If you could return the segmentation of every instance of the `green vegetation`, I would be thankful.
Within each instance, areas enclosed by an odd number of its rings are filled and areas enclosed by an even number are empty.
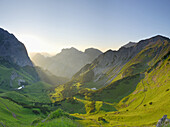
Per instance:
[[[79,113],[83,114],[86,113],[85,110],[84,103],[81,102],[76,99],[75,99],[71,97],[72,98],[68,98],[58,103],[57,102],[57,106],[64,110],[65,111],[71,113]]]
[[[36,126],[39,127],[82,127],[77,123],[76,123],[72,120],[66,117],[63,117],[50,121],[44,123],[40,123]]]
[[[60,93],[63,99],[71,96],[76,100],[83,103],[87,114],[83,114],[78,111],[71,115],[84,119],[82,120],[77,120],[82,124],[86,126],[141,126],[154,126],[161,117],[166,114],[170,117],[168,105],[170,105],[170,98],[169,94],[170,84],[169,80],[170,74],[169,66],[170,56],[169,50],[170,50],[169,44],[165,41],[163,42],[156,43],[149,45],[136,56],[126,64],[123,67],[110,84],[102,88],[96,87],[98,84],[89,80],[91,82],[82,82],[81,78],[88,72],[85,72],[79,77],[77,73],[74,78],[69,83],[62,85],[62,89]],[[88,89],[93,87],[101,89],[95,90]],[[113,73],[110,69],[108,74],[109,76]],[[115,76],[114,72],[111,77]],[[80,78],[77,81],[76,77]]]
[[[68,81],[66,79],[58,77],[55,79],[56,77],[41,71],[37,72],[35,68],[27,66],[23,68],[20,67],[16,65],[14,65],[4,60],[0,60],[1,64],[0,65],[0,118],[0,125],[9,127],[13,126],[14,127],[18,127],[22,126],[23,127],[34,126],[38,125],[39,126],[52,126],[56,124],[57,125],[66,127],[69,126],[77,126],[78,124],[74,122],[76,118],[72,116],[71,117],[68,113],[62,112],[64,114],[62,115],[61,116],[61,112],[60,113],[58,117],[51,118],[53,117],[51,116],[55,116],[57,111],[63,111],[62,110],[58,110],[50,115],[49,119],[48,114],[53,111],[60,107],[56,107],[52,102],[50,96],[50,94],[54,93],[54,86],[58,84],[62,83],[62,80]],[[25,87],[19,90],[18,87],[22,86],[23,85]],[[48,121],[43,122],[42,121],[48,117]],[[42,79],[46,82],[38,81]],[[52,84],[44,83],[48,82]],[[39,74],[40,76],[41,79],[39,79]],[[19,81],[21,81],[20,85]]]
[[[133,58],[126,63],[123,67],[119,67],[109,68],[107,72],[96,82],[91,80],[95,77],[92,70],[95,65],[86,65],[84,69],[91,68],[87,71],[82,70],[75,75],[72,80],[62,85],[64,78],[56,77],[47,72],[39,68],[27,67],[29,66],[23,68],[9,63],[1,59],[2,64],[0,64],[0,125],[10,127],[12,126],[17,127],[22,126],[28,127],[32,126],[43,127],[48,127],[58,126],[62,127],[97,126],[154,126],[161,117],[166,114],[170,117],[170,72],[170,49],[169,42],[157,40],[159,41],[148,45]],[[107,85],[102,87],[101,83],[108,80],[112,81]],[[24,88],[18,90],[17,87],[24,85]],[[116,70],[121,70],[118,73],[112,72]],[[98,89],[91,89],[96,88]]]

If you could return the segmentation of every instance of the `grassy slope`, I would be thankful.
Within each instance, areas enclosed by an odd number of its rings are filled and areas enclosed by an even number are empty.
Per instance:
[[[64,97],[75,96],[74,100],[75,99],[81,102],[83,102],[86,110],[86,114],[80,114],[76,113],[72,115],[85,119],[80,121],[82,123],[86,126],[98,126],[102,125],[107,126],[119,126],[117,125],[126,126],[141,126],[145,125],[150,126],[154,125],[162,116],[166,114],[170,116],[168,106],[170,103],[170,97],[168,92],[170,88],[169,78],[170,76],[169,63],[169,59],[164,57],[166,53],[169,58],[169,54],[170,49],[169,42],[159,40],[151,45],[149,45],[130,61],[124,66],[117,76],[111,83],[111,84],[103,88],[96,91],[91,90],[85,87],[87,85],[92,88],[97,85],[92,83],[86,84],[78,83],[73,81],[64,85],[60,86],[60,88],[56,89],[56,93],[54,94],[62,100]],[[114,111],[116,107],[118,111]]]
[[[53,82],[53,86],[47,83],[41,82],[36,82],[37,74],[36,76],[34,68],[27,67],[23,68],[13,65],[8,62],[7,62],[2,59],[0,62],[1,62],[0,67],[0,125],[10,127],[12,126],[17,127],[31,126],[32,122],[39,118],[44,119],[47,114],[46,113],[50,110],[55,110],[56,108],[52,104],[53,108],[46,104],[51,104],[50,93],[52,93],[54,88],[53,89],[54,81],[59,81],[58,80],[52,79],[56,77],[52,77],[51,82]],[[59,118],[49,121],[45,123],[38,126],[50,126],[56,124],[56,123],[61,126],[68,127],[66,126],[76,125],[73,120],[67,117],[63,117],[65,118]],[[26,87],[20,90],[16,90],[16,88],[20,87],[18,85],[18,81],[16,80],[20,79],[20,78],[25,80],[26,81],[28,85],[24,86]],[[20,76],[12,81],[12,86],[10,86],[10,84],[11,76],[13,72],[15,72]],[[66,125],[66,121],[71,121],[67,124]],[[61,83],[64,78],[62,78],[60,83]],[[42,79],[42,74],[41,77]],[[49,77],[48,75],[47,78]],[[57,82],[55,83],[58,84]],[[23,108],[26,107],[28,108]]]
[[[100,126],[98,125],[109,126],[151,126],[155,125],[159,118],[160,119],[163,115],[167,114],[166,115],[170,116],[170,110],[168,106],[170,105],[170,83],[169,79],[170,75],[170,56],[167,57],[169,58],[163,59],[156,64],[157,65],[153,70],[149,72],[145,72],[145,77],[138,83],[136,88],[132,93],[127,96],[126,96],[121,100],[115,106],[118,110],[119,111],[111,112],[100,112],[96,114],[75,114],[73,115],[84,119],[83,121],[79,121],[82,123],[86,126],[91,126],[93,125]],[[103,98],[103,101],[108,101],[108,100]],[[104,89],[103,93],[106,90]]]
[[[50,85],[46,83],[40,82],[36,82],[38,83],[35,83],[31,85],[26,86],[25,88],[18,91],[8,91],[0,94],[0,96],[5,97],[11,98],[13,100],[20,103],[28,104],[32,104],[32,102],[49,103],[51,102],[49,95],[49,89],[52,88],[51,85]]]
[[[13,68],[8,68],[2,65],[0,65],[0,85],[1,89],[9,89],[7,90],[12,89],[18,88],[18,83],[17,79],[23,79],[28,83],[34,82],[34,78],[25,72],[21,70],[22,71],[17,70]],[[19,75],[21,76],[12,81],[12,86],[10,86],[11,75],[13,71],[14,72],[15,72]]]
[[[114,80],[112,80],[112,83],[124,77],[136,74],[143,72],[144,72],[149,68],[152,66],[165,55],[170,51],[170,44],[169,42],[165,40],[166,41],[160,41],[160,40],[151,45],[148,45],[139,53],[131,60],[127,63],[126,64],[121,70]]]
[[[11,126],[17,127],[30,125],[33,120],[37,117],[36,115],[32,113],[32,110],[24,108],[23,107],[16,104],[6,99],[4,99],[0,98],[0,122],[4,124],[5,125],[10,127]],[[14,118],[11,112],[15,113],[16,117],[17,118]],[[9,110],[7,108],[8,106]]]
[[[51,127],[55,126],[64,127],[74,127],[81,126],[75,122],[74,119],[78,119],[75,117],[73,117],[66,113],[61,110],[57,110],[51,113],[47,116],[42,115],[44,114],[35,115],[32,111],[32,109],[24,108],[22,106],[18,105],[17,104],[10,101],[9,100],[0,98],[0,126],[2,125],[8,127],[12,127],[10,126],[17,127],[29,127],[33,126],[44,127]]]

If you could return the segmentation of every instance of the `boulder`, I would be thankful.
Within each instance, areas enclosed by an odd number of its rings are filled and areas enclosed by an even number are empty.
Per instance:
[[[159,120],[158,121],[156,127],[163,127],[169,125],[170,125],[170,119],[167,118],[167,115],[165,115]]]

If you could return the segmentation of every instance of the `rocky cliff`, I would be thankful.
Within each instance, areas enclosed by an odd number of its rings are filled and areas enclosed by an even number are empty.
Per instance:
[[[27,65],[32,66],[33,66],[31,61],[29,57],[28,56],[27,51],[23,43],[22,43],[12,34],[11,34],[7,31],[1,28],[0,29],[0,57],[4,58],[4,59],[9,61],[10,62],[18,65],[22,67]]]

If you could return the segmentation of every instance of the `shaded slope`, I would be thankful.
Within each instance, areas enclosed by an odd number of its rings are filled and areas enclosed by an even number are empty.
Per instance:
[[[24,44],[19,41],[18,40],[14,35],[9,33],[1,28],[0,29],[0,57],[2,57],[12,63],[14,63],[18,65],[24,67],[22,66],[30,65],[28,66],[33,66],[31,61],[30,58],[29,58],[25,47]]]

